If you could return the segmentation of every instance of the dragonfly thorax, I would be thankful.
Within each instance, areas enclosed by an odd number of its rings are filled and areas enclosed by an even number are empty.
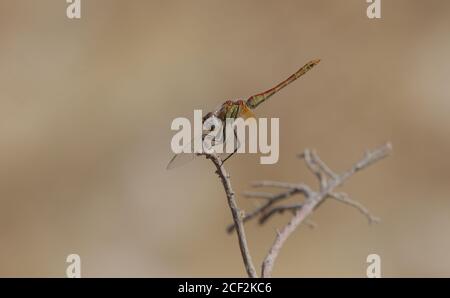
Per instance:
[[[241,99],[229,100],[226,101],[214,111],[206,114],[203,118],[204,123],[208,118],[215,117],[219,120],[224,121],[228,118],[235,119],[240,117],[245,118],[254,117],[249,108],[244,100]]]

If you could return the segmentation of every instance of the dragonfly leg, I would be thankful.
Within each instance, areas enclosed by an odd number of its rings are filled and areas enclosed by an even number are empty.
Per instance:
[[[237,136],[237,129],[234,129],[234,139],[236,143],[237,141],[237,145],[234,150],[233,153],[232,153],[225,158],[222,162],[223,165],[225,162],[226,161],[232,156],[236,153],[240,146],[239,138]]]

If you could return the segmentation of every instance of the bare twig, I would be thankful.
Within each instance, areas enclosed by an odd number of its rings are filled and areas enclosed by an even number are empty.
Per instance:
[[[243,195],[244,196],[248,198],[265,199],[271,199],[273,196],[273,194],[268,192],[244,192]]]
[[[251,258],[247,242],[242,218],[242,212],[238,207],[236,201],[235,194],[232,188],[229,175],[224,168],[222,160],[214,153],[209,153],[205,156],[213,162],[217,170],[216,172],[219,176],[222,182],[227,198],[234,222],[234,226],[237,232],[241,253],[246,270],[249,277],[257,277],[257,274]]]
[[[367,217],[369,224],[377,223],[381,221],[380,220],[379,218],[374,216],[369,212],[367,208],[357,201],[353,200],[345,193],[331,193],[330,192],[329,197],[337,200],[345,204],[346,204],[355,208]]]
[[[278,233],[263,262],[261,272],[261,277],[270,277],[272,273],[274,264],[284,243],[301,223],[312,227],[316,226],[307,219],[314,210],[328,198],[331,198],[353,207],[365,215],[370,223],[379,222],[378,218],[372,216],[368,209],[358,202],[351,199],[347,194],[333,191],[356,173],[388,155],[392,149],[389,143],[366,153],[365,156],[345,172],[337,174],[326,165],[315,152],[307,149],[300,156],[305,162],[307,167],[319,180],[319,190],[315,191],[307,185],[292,183],[272,181],[262,181],[253,183],[253,188],[268,187],[282,189],[280,193],[258,192],[246,192],[245,197],[263,199],[263,203],[257,208],[245,215],[241,212],[236,203],[236,198],[231,186],[230,178],[224,167],[222,162],[216,154],[206,154],[204,155],[214,163],[225,190],[234,223],[228,226],[227,232],[237,231],[240,249],[247,273],[249,277],[258,277],[250,255],[244,229],[244,223],[260,215],[259,223],[262,224],[275,215],[286,211],[294,213],[289,221]],[[276,204],[298,194],[304,197],[304,202],[287,205],[276,206]]]
[[[289,237],[306,218],[313,210],[316,204],[308,203],[310,204],[305,204],[302,208],[297,210],[292,218],[287,225],[283,227],[281,231],[277,232],[276,238],[263,262],[262,267],[262,277],[271,277],[272,270],[276,259],[282,247],[285,242]],[[310,202],[316,202],[311,200]]]
[[[388,155],[392,149],[391,144],[387,144],[372,151],[368,151],[362,159],[356,163],[353,167],[339,175],[335,175],[322,161],[318,162],[317,156],[311,155],[310,151],[306,149],[302,156],[305,160],[308,167],[318,178],[321,186],[319,192],[310,192],[301,207],[296,210],[294,215],[287,225],[280,230],[277,234],[274,242],[262,264],[262,277],[270,277],[273,269],[274,263],[281,249],[285,242],[289,237],[297,228],[313,211],[317,207],[327,198],[332,197],[352,206],[359,210],[368,217],[372,223],[375,219],[370,214],[367,209],[360,204],[341,194],[336,195],[333,190],[344,183],[345,181],[357,172],[363,169]],[[329,179],[324,178],[324,174],[328,175]]]
[[[315,151],[311,151],[312,159],[317,165],[329,178],[333,178],[337,177],[337,174],[328,167],[321,159]]]
[[[298,209],[302,208],[303,204],[299,203],[295,204],[289,205],[275,207],[271,209],[271,210],[264,214],[260,217],[259,222],[261,224],[265,223],[271,216],[278,213],[279,214],[285,213],[283,212],[286,211],[291,211],[293,212]]]
[[[321,190],[325,188],[327,185],[327,179],[326,174],[318,164],[315,160],[310,150],[309,149],[305,149],[303,154],[302,155],[302,156],[305,161],[308,168],[317,178],[319,182],[320,188]]]
[[[266,202],[254,210],[246,214],[243,218],[244,223],[265,212],[272,206],[277,202],[282,200],[293,196],[297,194],[303,194],[307,197],[312,190],[306,185],[301,184],[297,185],[280,182],[262,181],[253,183],[253,187],[276,187],[289,188],[289,190],[278,194],[272,195],[272,197],[268,198]],[[235,224],[230,224],[227,228],[227,232],[229,233],[233,232],[235,228]]]
[[[295,215],[295,211],[302,208],[303,204],[299,203],[301,204],[295,204],[282,206],[278,206],[273,208],[269,211],[261,216],[259,220],[259,224],[263,224],[268,220],[274,215],[278,213],[278,214],[282,214],[286,211],[291,211]],[[304,221],[304,224],[311,228],[315,228],[317,225],[313,222],[308,219]]]

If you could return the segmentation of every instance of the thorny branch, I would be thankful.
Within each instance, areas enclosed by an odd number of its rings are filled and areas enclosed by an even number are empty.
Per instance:
[[[215,153],[211,153],[206,155],[207,158],[211,160],[214,164],[217,170],[216,172],[219,176],[222,182],[227,198],[234,222],[234,226],[237,232],[239,244],[243,260],[247,273],[249,277],[257,277],[257,274],[251,258],[247,242],[242,218],[243,213],[238,207],[236,201],[235,194],[232,188],[229,174],[228,174],[225,169],[222,161]]]
[[[226,172],[220,159],[214,154],[205,155],[208,159],[212,160],[223,183],[233,217],[234,224],[228,226],[227,231],[230,233],[236,229],[238,235],[241,251],[246,269],[249,277],[257,277],[249,252],[244,230],[243,224],[248,221],[259,216],[259,223],[263,224],[274,215],[286,212],[292,212],[293,216],[290,220],[277,234],[273,243],[262,264],[261,277],[271,277],[274,264],[282,247],[291,234],[302,224],[312,227],[316,225],[306,219],[314,210],[328,198],[334,199],[358,210],[368,219],[369,223],[374,223],[380,220],[375,217],[360,203],[351,199],[346,193],[335,192],[336,188],[340,186],[354,174],[389,155],[392,150],[392,144],[388,143],[371,151],[367,151],[363,158],[357,162],[348,170],[338,174],[331,170],[320,158],[315,151],[306,149],[299,157],[305,161],[307,167],[317,178],[319,182],[319,190],[315,191],[307,185],[273,181],[262,181],[253,183],[253,187],[257,188],[266,187],[278,188],[284,190],[276,194],[265,192],[248,192],[243,195],[249,198],[257,198],[265,201],[260,206],[245,215],[237,207],[234,193],[231,187],[229,176]],[[279,202],[298,194],[303,195],[305,199],[300,203],[275,206]]]

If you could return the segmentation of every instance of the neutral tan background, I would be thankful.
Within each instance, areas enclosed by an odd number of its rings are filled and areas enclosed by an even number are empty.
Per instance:
[[[210,163],[201,160],[173,171],[165,171],[170,156],[171,120],[180,116],[192,117],[193,108],[211,109],[226,99],[243,98],[265,89],[290,74],[311,58],[322,58],[323,62],[311,72],[259,108],[258,116],[281,117],[281,154],[279,163],[273,166],[259,165],[256,155],[240,155],[227,163],[236,192],[243,193],[251,181],[261,179],[315,182],[294,155],[307,147],[314,148],[337,170],[342,170],[358,159],[363,150],[391,140],[395,150],[393,156],[353,178],[343,189],[362,202],[384,221],[371,227],[357,211],[330,201],[323,205],[313,216],[317,229],[300,228],[284,247],[274,271],[274,276],[365,276],[367,254],[377,253],[381,256],[383,276],[450,276],[450,137],[450,1],[382,0],[382,20],[369,20],[365,13],[367,5],[364,0],[264,1],[137,1],[82,1],[82,20],[71,21],[65,17],[66,1],[0,0],[0,276],[65,276],[67,254],[77,253],[82,257],[82,276],[245,276],[235,236],[225,235],[224,228],[231,221],[223,191]],[[281,217],[260,228],[253,222],[246,227],[254,261],[259,265],[278,228],[286,222],[287,217]],[[239,204],[248,211],[256,204],[239,196]]]

